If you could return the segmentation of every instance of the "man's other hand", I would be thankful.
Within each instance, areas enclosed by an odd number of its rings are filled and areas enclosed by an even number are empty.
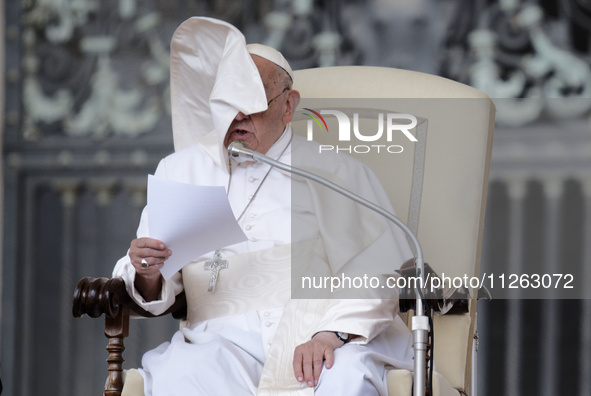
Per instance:
[[[296,347],[294,354],[293,366],[296,379],[300,382],[306,382],[308,386],[313,387],[317,385],[324,363],[326,368],[329,369],[334,365],[334,350],[340,347],[344,344],[333,332],[323,331],[314,335],[311,340]]]

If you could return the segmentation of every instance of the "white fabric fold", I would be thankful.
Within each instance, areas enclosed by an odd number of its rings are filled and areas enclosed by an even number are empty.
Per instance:
[[[203,17],[193,17],[181,24],[174,34],[171,43],[171,106],[175,152],[198,143],[211,132],[215,131],[218,152],[213,157],[217,165],[227,166],[227,152],[223,145],[224,137],[231,122],[238,112],[250,114],[267,110],[267,101],[265,91],[257,68],[247,50],[244,37],[240,31],[230,24],[215,19]]]

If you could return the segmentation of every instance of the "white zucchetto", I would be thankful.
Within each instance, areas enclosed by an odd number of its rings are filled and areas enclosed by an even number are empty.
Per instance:
[[[292,83],[294,80],[294,75],[292,69],[287,61],[280,52],[273,48],[265,45],[259,44],[248,44],[246,48],[250,54],[259,56],[270,61],[274,63],[286,71],[292,80]]]

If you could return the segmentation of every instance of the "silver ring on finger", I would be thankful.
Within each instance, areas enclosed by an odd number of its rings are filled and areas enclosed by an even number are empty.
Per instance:
[[[151,267],[150,266],[150,265],[145,258],[142,258],[141,261],[141,266],[145,268]]]

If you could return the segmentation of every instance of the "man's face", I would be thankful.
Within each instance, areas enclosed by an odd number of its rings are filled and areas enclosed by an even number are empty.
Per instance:
[[[267,98],[270,102],[266,111],[249,115],[238,113],[228,129],[224,142],[226,149],[232,141],[240,141],[248,148],[265,154],[281,135],[293,116],[299,95],[297,91],[289,90],[286,79],[281,77],[281,69],[273,63],[261,57],[254,55],[252,57],[259,71],[265,90]]]

